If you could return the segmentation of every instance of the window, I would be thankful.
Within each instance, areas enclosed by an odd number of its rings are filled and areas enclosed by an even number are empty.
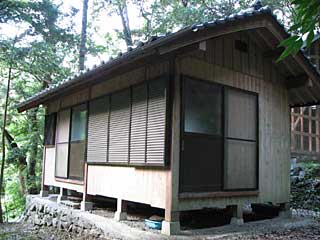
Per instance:
[[[226,132],[226,139],[225,146],[226,150],[224,184],[224,188],[229,190],[232,189],[255,189],[257,181],[257,134],[257,96],[251,93],[246,92],[234,89],[226,89],[226,105],[227,109],[226,114],[227,123]]]
[[[223,93],[223,89],[220,85],[216,85],[201,81],[197,81],[190,79],[184,80],[183,93],[184,123],[183,146],[183,159],[181,163],[180,184],[180,190],[183,192],[193,192],[218,191],[222,189],[222,174],[223,152],[223,131],[222,124],[223,116],[222,112]]]
[[[55,175],[56,177],[73,179],[82,180],[83,176],[85,156],[86,146],[86,135],[87,113],[87,104],[82,104],[69,109],[58,112],[57,129],[56,156],[56,160]]]
[[[182,101],[183,115],[183,130],[181,147],[182,149],[182,159],[180,163],[180,192],[205,192],[227,190],[242,190],[257,189],[258,179],[257,173],[258,165],[258,96],[253,93],[208,82],[184,78],[183,85]]]
[[[154,165],[161,166],[165,165],[165,138],[167,111],[167,79],[160,78],[142,83],[98,99],[91,101],[89,106],[88,135],[88,152],[87,161],[93,163],[104,163],[133,165]]]
[[[58,114],[57,129],[57,133],[56,154],[56,159],[55,174],[57,177],[66,178],[68,177],[68,149],[69,145],[70,115],[70,109],[65,110],[61,111]]]
[[[56,125],[56,121],[57,115],[56,113],[52,113],[50,114],[45,116],[45,121],[44,138],[44,145],[47,146],[51,145],[55,145],[55,141]]]
[[[190,80],[186,81],[185,88],[186,93],[185,104],[185,132],[190,132],[203,134],[216,135],[222,135],[222,88],[219,86],[203,82]]]
[[[83,104],[72,108],[71,134],[70,139],[70,143],[69,166],[69,178],[78,179],[83,179],[84,167],[85,158],[86,142],[86,135],[87,113],[87,104]]]

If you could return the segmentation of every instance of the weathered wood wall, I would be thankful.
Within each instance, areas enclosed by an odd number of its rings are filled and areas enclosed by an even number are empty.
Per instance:
[[[173,207],[177,210],[196,209],[211,206],[224,206],[232,204],[237,204],[255,202],[272,202],[277,203],[289,201],[290,183],[289,179],[290,161],[290,111],[288,105],[288,93],[284,84],[284,78],[277,69],[274,63],[267,59],[263,58],[262,50],[258,47],[253,39],[244,33],[225,36],[210,40],[206,42],[206,51],[198,50],[191,53],[182,55],[176,62],[177,78],[181,74],[200,79],[211,81],[246,90],[258,93],[259,111],[259,196],[247,197],[210,198],[198,199],[179,199],[179,194],[177,189],[178,185],[174,184]],[[237,38],[247,43],[248,49],[247,53],[235,49],[234,42]],[[173,171],[174,182],[178,181],[179,168],[177,163]],[[175,151],[179,151],[178,144],[178,139],[175,139],[176,142]],[[176,155],[174,161],[179,161],[179,157]]]

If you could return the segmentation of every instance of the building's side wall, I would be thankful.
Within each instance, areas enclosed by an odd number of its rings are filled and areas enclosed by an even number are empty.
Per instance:
[[[166,168],[134,167],[102,165],[90,165],[90,162],[88,165],[87,193],[93,195],[98,195],[123,199],[152,205],[153,207],[165,208],[166,192],[166,186],[167,176],[170,171]],[[150,64],[132,71],[101,82],[90,87],[53,101],[47,105],[47,113],[59,111],[61,109],[68,107],[120,90],[144,81],[150,80],[169,73],[169,64],[167,61],[156,64]],[[67,188],[79,191],[83,191],[83,185],[72,184],[59,181],[54,177],[55,161],[55,147],[46,149],[45,162],[45,185],[49,185]]]
[[[199,79],[207,80],[258,93],[259,110],[259,196],[247,197],[208,198],[186,199],[179,199],[178,194],[178,184],[174,184],[174,209],[178,210],[197,209],[210,206],[223,206],[235,204],[240,204],[256,202],[269,202],[280,203],[289,201],[290,184],[289,180],[290,136],[290,113],[288,105],[288,96],[287,91],[284,85],[284,79],[271,62],[271,60],[263,59],[261,49],[256,45],[254,41],[244,34],[237,34],[207,41],[206,46],[206,51],[197,50],[192,53],[181,56],[176,62],[177,77],[182,74]],[[244,53],[239,51],[234,48],[234,39],[240,39],[248,43],[248,53]],[[175,166],[173,174],[176,182],[179,180],[179,167]],[[175,150],[179,150],[177,138]],[[180,161],[177,155],[174,160],[172,161]]]

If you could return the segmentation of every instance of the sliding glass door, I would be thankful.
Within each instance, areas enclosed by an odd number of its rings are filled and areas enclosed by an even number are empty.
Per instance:
[[[182,142],[182,159],[180,167],[180,192],[196,192],[217,191],[222,189],[222,172],[223,150],[223,115],[222,111],[223,101],[222,87],[220,86],[204,82],[187,79],[183,82],[183,114],[184,118]]]
[[[258,188],[258,96],[254,93],[206,81],[195,80],[188,78],[184,78],[182,84],[181,147],[180,176],[180,192],[206,192],[244,190],[252,190]]]

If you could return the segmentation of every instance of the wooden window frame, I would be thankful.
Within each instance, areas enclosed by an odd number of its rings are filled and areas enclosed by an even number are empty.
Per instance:
[[[169,147],[170,143],[171,121],[171,115],[172,95],[170,83],[171,81],[169,74],[165,74],[160,76],[150,79],[144,81],[119,90],[90,99],[92,101],[104,97],[108,97],[109,101],[109,110],[111,110],[111,95],[115,94],[119,92],[124,91],[128,89],[130,90],[130,100],[129,104],[130,118],[129,125],[128,158],[126,162],[109,162],[109,149],[110,141],[109,137],[110,127],[110,119],[111,111],[109,111],[108,126],[108,142],[107,151],[106,162],[94,162],[92,161],[88,162],[86,158],[86,162],[88,165],[107,166],[120,166],[127,167],[142,168],[169,169],[170,165],[170,159],[169,161],[170,153]],[[130,161],[130,138],[131,132],[132,102],[132,88],[143,84],[147,84],[147,101],[149,101],[149,83],[156,80],[160,81],[164,81],[165,87],[165,101],[166,106],[165,127],[164,132],[165,136],[164,143],[164,158],[161,164],[156,163],[148,163],[145,156],[145,162],[141,163],[133,162]],[[90,109],[89,108],[88,115],[88,119],[90,115]],[[147,117],[148,115],[148,103],[147,105]],[[88,136],[88,126],[87,128],[87,138]],[[148,124],[146,120],[146,129]],[[146,144],[147,142],[147,133],[146,135]],[[145,151],[146,155],[148,153]],[[86,145],[87,147],[88,141]],[[89,100],[88,103],[89,106]]]
[[[57,181],[82,185],[84,179],[79,178],[75,177],[70,177],[70,151],[71,143],[72,143],[71,139],[72,121],[73,108],[77,107],[81,105],[85,105],[86,107],[87,114],[86,119],[86,127],[85,131],[86,135],[84,142],[85,142],[84,165],[85,165],[86,161],[87,149],[87,142],[88,136],[87,138],[88,130],[88,123],[89,101],[85,101],[77,104],[60,109],[57,113],[57,123],[58,121],[58,116],[60,112],[64,111],[69,109],[70,113],[69,120],[68,142],[59,142],[58,144],[56,140],[55,146],[56,150],[54,151],[57,151],[57,145],[60,144],[68,144],[68,152],[67,163],[68,161],[67,168],[67,177],[56,176],[56,170],[55,173],[55,180]],[[56,167],[57,155],[56,154],[55,161],[55,169]],[[56,126],[56,131],[57,133],[58,129]],[[74,142],[79,142],[77,141],[73,141]]]
[[[258,93],[242,89],[203,79],[196,78],[188,75],[180,74],[180,101],[181,105],[180,112],[180,162],[183,161],[183,139],[184,129],[185,113],[184,104],[183,87],[184,81],[188,79],[196,81],[203,82],[216,85],[222,87],[222,99],[223,97],[222,106],[222,125],[223,151],[222,174],[222,187],[221,191],[213,191],[200,193],[198,192],[185,192],[181,191],[180,180],[179,181],[179,197],[185,198],[189,198],[193,196],[202,198],[203,197],[208,197],[215,196],[217,192],[226,193],[231,192],[239,195],[249,193],[255,195],[259,193],[259,95]],[[256,96],[256,142],[256,187],[254,188],[225,189],[224,178],[224,168],[227,151],[226,142],[227,140],[226,131],[228,119],[228,115],[226,112],[226,105],[227,97],[226,93],[228,89],[231,89],[249,94]],[[182,171],[179,169],[179,173]],[[217,194],[220,195],[225,195],[223,194]]]
[[[68,175],[67,179],[74,181],[83,182],[84,178],[84,172],[82,178],[74,177],[75,176],[70,176],[70,157],[71,151],[70,151],[72,142],[73,143],[77,143],[84,142],[85,146],[84,153],[84,157],[83,170],[85,165],[87,152],[87,142],[88,116],[88,102],[83,102],[85,103],[80,103],[70,107],[70,121],[69,134],[68,153],[68,168],[67,175]],[[80,106],[83,105],[85,106],[86,114],[86,122],[84,131],[86,135],[84,140],[71,140],[72,128],[72,121],[74,110],[76,107]]]

